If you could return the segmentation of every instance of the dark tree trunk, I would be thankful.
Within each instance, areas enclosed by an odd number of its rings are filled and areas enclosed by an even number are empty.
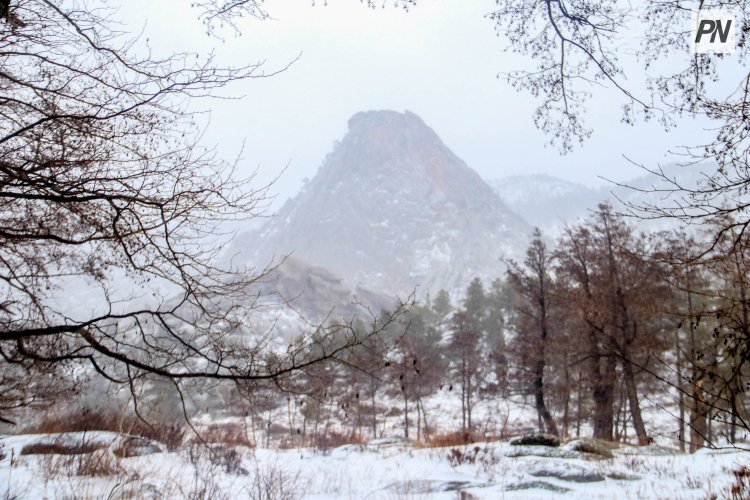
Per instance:
[[[694,314],[691,287],[690,273],[688,272],[686,276],[687,300],[689,324],[689,362],[692,367],[691,378],[691,392],[690,396],[691,400],[690,417],[690,436],[689,451],[692,453],[703,447],[709,431],[708,426],[708,408],[706,404],[703,389],[703,375],[697,363],[696,326],[693,320]]]
[[[466,363],[465,356],[462,356],[462,365],[461,374],[462,378],[461,385],[461,400],[462,422],[462,432],[465,436],[467,432],[467,423],[466,419],[467,415],[466,400],[467,400],[466,393]]]
[[[677,379],[676,386],[679,394],[678,399],[679,412],[678,421],[678,436],[679,448],[681,452],[685,451],[686,438],[685,433],[685,402],[683,378],[683,365],[682,360],[683,356],[682,351],[679,330],[675,331],[675,348]]]
[[[593,437],[599,439],[613,441],[614,397],[615,370],[614,363],[606,356],[602,356],[599,351],[596,332],[592,330],[589,333],[590,342],[589,359],[588,363],[590,380],[592,387],[592,398],[594,406],[593,425]]]
[[[467,417],[467,433],[471,435],[472,429],[472,390],[473,390],[472,386],[471,375],[469,374],[467,378],[467,390],[466,395],[467,399],[466,403]]]
[[[535,407],[539,416],[545,427],[545,431],[551,434],[558,435],[558,431],[555,423],[544,401],[544,381],[543,377],[544,367],[544,361],[540,359],[535,363],[534,370],[534,381],[533,385],[534,389],[534,393]]]
[[[593,392],[594,406],[594,416],[593,420],[594,428],[593,437],[599,439],[613,441],[613,419],[614,415],[613,400],[613,384],[605,381],[595,383]]]
[[[571,383],[570,376],[570,372],[568,364],[568,356],[566,352],[564,367],[564,378],[565,384],[563,398],[563,425],[562,436],[566,438],[569,434],[570,408]]]
[[[377,410],[375,397],[376,395],[376,389],[375,380],[373,376],[371,379],[371,400],[372,422],[372,427],[373,439],[377,439]]]
[[[645,445],[649,443],[649,440],[642,417],[639,404],[637,386],[632,366],[628,361],[623,361],[623,375],[625,384],[625,388],[631,414],[633,425],[639,445]]]
[[[705,398],[703,390],[703,381],[696,369],[693,374],[692,395],[691,393],[692,405],[690,419],[690,427],[691,431],[689,451],[692,453],[703,447],[706,439],[709,434],[708,421],[708,408],[705,402]]]
[[[404,391],[404,435],[406,439],[409,439],[409,429],[408,410],[409,412],[408,405],[408,397],[405,390]]]

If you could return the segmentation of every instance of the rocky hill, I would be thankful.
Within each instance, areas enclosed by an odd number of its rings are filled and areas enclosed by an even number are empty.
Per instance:
[[[405,294],[417,287],[420,292],[462,288],[476,275],[489,279],[504,272],[501,259],[517,255],[523,248],[530,230],[525,221],[505,205],[493,189],[447,147],[433,130],[412,112],[372,111],[358,113],[349,120],[349,131],[322,163],[316,176],[251,238],[254,248],[244,248],[259,262],[291,253],[297,259],[332,270],[353,287],[359,285],[390,293]]]

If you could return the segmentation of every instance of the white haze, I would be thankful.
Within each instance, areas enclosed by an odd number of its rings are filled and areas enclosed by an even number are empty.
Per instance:
[[[332,0],[327,3],[269,1],[264,4],[274,20],[242,20],[240,37],[229,27],[220,32],[224,40],[207,36],[189,1],[158,2],[139,0],[128,2],[119,14],[133,27],[142,28],[156,54],[168,54],[174,51],[215,52],[218,60],[226,64],[241,65],[265,60],[265,72],[272,72],[297,59],[282,75],[235,84],[223,94],[244,97],[236,101],[213,100],[190,104],[211,112],[204,140],[217,146],[223,157],[233,158],[244,146],[241,165],[245,173],[259,166],[261,180],[272,179],[286,164],[290,165],[274,188],[280,202],[296,193],[305,178],[311,178],[336,139],[343,137],[349,117],[358,111],[376,109],[411,110],[423,118],[455,153],[487,180],[516,174],[544,173],[590,185],[602,184],[602,177],[617,180],[631,179],[641,173],[622,156],[653,165],[672,161],[665,153],[682,145],[700,143],[708,137],[698,122],[681,122],[677,128],[665,133],[656,122],[631,127],[620,123],[621,95],[601,90],[590,103],[587,124],[595,130],[593,137],[566,157],[547,145],[549,137],[534,128],[531,115],[537,103],[530,95],[515,92],[498,74],[529,65],[523,58],[503,50],[507,42],[495,35],[493,23],[483,16],[494,7],[494,1],[462,2],[443,0],[422,1],[408,12],[389,4],[385,9],[370,10],[355,0]],[[638,82],[641,77],[635,70],[628,80]]]

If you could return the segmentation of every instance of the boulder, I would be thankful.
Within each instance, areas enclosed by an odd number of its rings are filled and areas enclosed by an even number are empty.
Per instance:
[[[565,444],[563,448],[570,451],[577,451],[597,455],[606,458],[613,458],[614,456],[606,442],[592,438],[579,438],[571,441]]]
[[[512,446],[500,451],[500,455],[510,458],[523,457],[538,457],[545,458],[568,459],[580,459],[589,456],[580,452],[566,450],[561,447],[539,446]]]
[[[582,483],[599,482],[605,480],[605,476],[598,472],[586,468],[573,466],[574,465],[556,466],[552,466],[538,468],[529,472],[533,477],[553,478],[570,482]]]
[[[373,439],[367,442],[367,447],[374,449],[386,448],[395,447],[413,447],[415,443],[411,440],[403,437],[397,436],[389,436],[376,439]]]
[[[505,491],[515,491],[533,489],[539,489],[557,493],[563,493],[571,491],[571,489],[560,486],[545,481],[538,480],[534,481],[524,481],[511,484],[505,487]]]
[[[554,435],[545,433],[531,433],[515,437],[510,440],[509,444],[516,446],[538,446],[559,447],[561,443],[560,438]]]
[[[641,476],[625,472],[617,471],[613,471],[611,472],[607,472],[606,475],[607,478],[619,481],[633,481],[640,480]]]
[[[395,494],[399,497],[410,497],[414,495],[428,495],[433,493],[450,492],[455,492],[466,495],[463,489],[468,488],[485,488],[491,486],[489,483],[473,483],[469,481],[448,481],[424,479],[415,479],[396,482],[389,485],[383,489]]]
[[[147,438],[134,436],[128,436],[121,440],[118,447],[113,450],[113,453],[117,456],[123,458],[135,457],[149,455],[163,452],[162,447],[156,442]]]

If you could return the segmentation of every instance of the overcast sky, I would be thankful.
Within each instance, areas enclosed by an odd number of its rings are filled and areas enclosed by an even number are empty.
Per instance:
[[[667,134],[655,124],[639,124],[636,128],[620,124],[619,95],[602,93],[592,101],[586,122],[595,129],[593,137],[566,157],[548,145],[548,137],[533,127],[532,114],[537,102],[529,95],[515,92],[497,74],[522,67],[526,62],[519,56],[504,51],[505,41],[495,35],[493,23],[483,16],[493,8],[494,1],[459,2],[448,0],[425,1],[408,12],[394,8],[369,10],[357,0],[330,0],[326,6],[305,1],[268,2],[266,7],[274,19],[265,21],[248,20],[241,23],[242,37],[226,29],[223,41],[208,37],[189,1],[156,2],[140,0],[127,3],[123,15],[140,24],[146,20],[145,32],[156,51],[215,50],[218,60],[238,65],[264,60],[267,73],[284,66],[299,56],[287,71],[272,78],[255,80],[231,87],[230,94],[245,96],[238,101],[204,101],[199,106],[212,111],[205,141],[216,144],[224,156],[236,155],[244,140],[243,170],[259,166],[263,177],[267,179],[289,163],[289,167],[276,186],[280,201],[296,193],[305,177],[312,177],[335,140],[345,135],[347,119],[357,111],[377,109],[410,110],[421,116],[459,157],[487,179],[519,174],[544,173],[591,185],[603,183],[598,176],[621,180],[640,174],[622,156],[649,163],[668,162],[664,153],[678,145],[698,142],[701,132],[696,123],[684,123]]]

